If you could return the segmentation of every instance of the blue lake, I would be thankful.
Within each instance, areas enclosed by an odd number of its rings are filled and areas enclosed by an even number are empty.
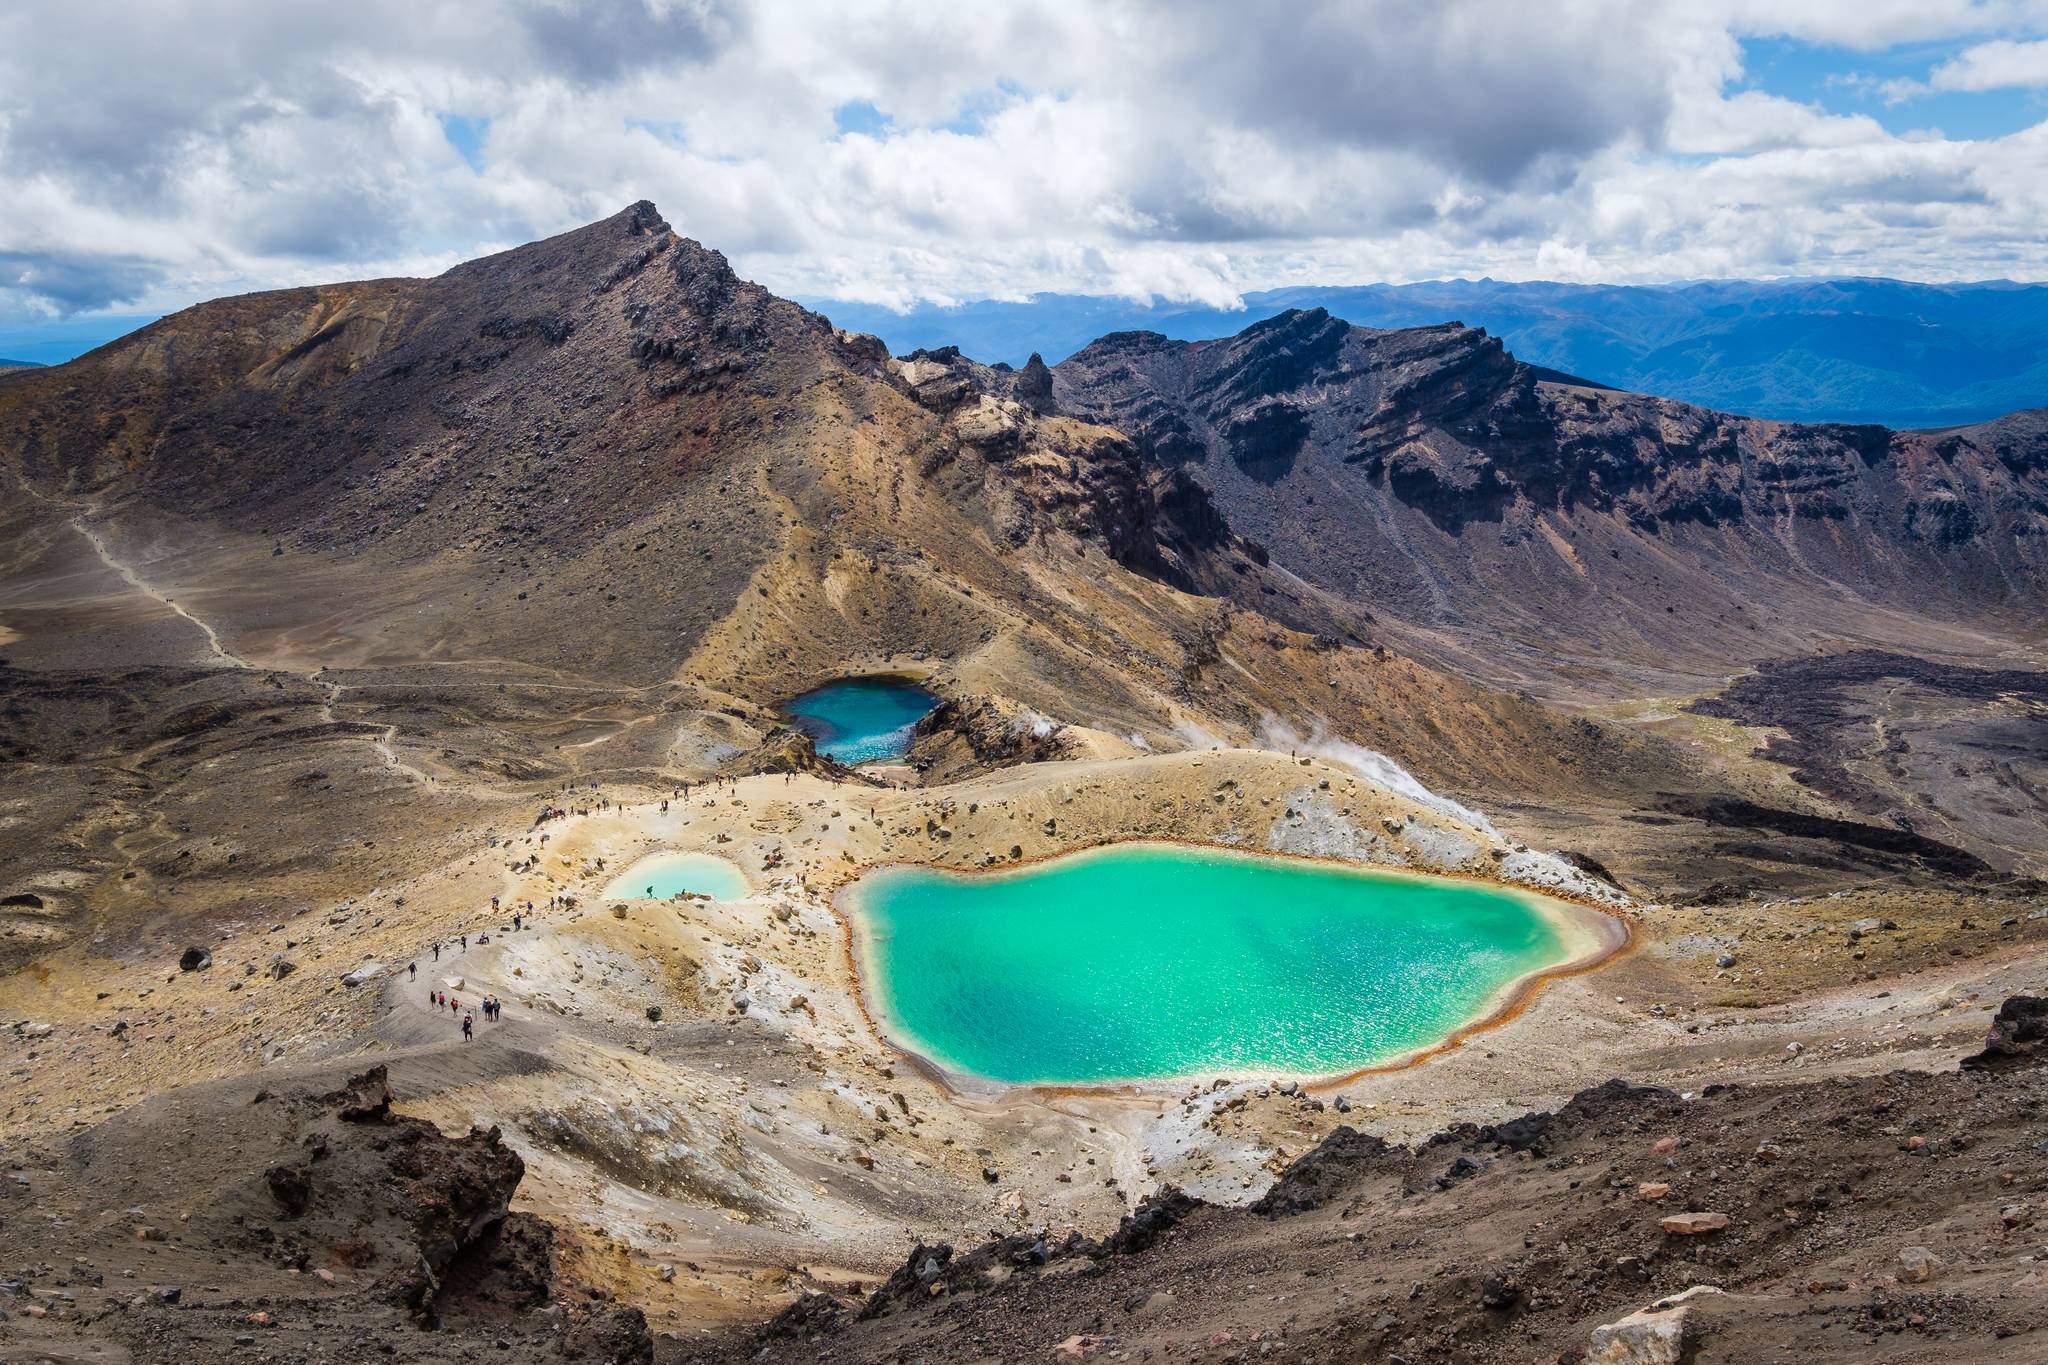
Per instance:
[[[849,766],[900,759],[907,754],[914,725],[938,704],[938,697],[920,687],[896,678],[850,679],[821,687],[789,701],[785,708],[799,729],[813,738],[819,753]]]

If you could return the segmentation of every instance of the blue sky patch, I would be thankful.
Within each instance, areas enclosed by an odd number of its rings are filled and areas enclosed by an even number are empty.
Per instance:
[[[863,100],[843,104],[834,110],[834,125],[839,136],[858,134],[879,138],[886,137],[893,128],[892,118],[870,102]]]
[[[2001,89],[1976,92],[1926,91],[1901,98],[1886,87],[1895,81],[1924,85],[1934,68],[1960,54],[1968,45],[1962,42],[1909,44],[1873,51],[1856,51],[1780,38],[1758,38],[1743,41],[1744,87],[1818,107],[1833,115],[1868,115],[1894,136],[1933,129],[1954,140],[1975,140],[2005,136],[2048,118],[2048,102],[2039,90]]]
[[[439,117],[446,141],[474,171],[481,173],[483,169],[483,149],[492,121],[490,117],[441,113]]]

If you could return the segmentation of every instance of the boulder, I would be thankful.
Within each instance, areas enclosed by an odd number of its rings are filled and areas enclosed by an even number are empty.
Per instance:
[[[211,966],[212,958],[209,950],[200,946],[190,946],[184,950],[179,961],[180,970],[187,972],[205,970]]]
[[[383,964],[371,961],[343,975],[340,979],[342,985],[351,988],[357,987],[383,974],[385,968]]]
[[[1690,1212],[1669,1216],[1661,1220],[1660,1225],[1665,1233],[1681,1236],[1692,1236],[1713,1233],[1726,1229],[1731,1223],[1729,1215],[1719,1212]]]
[[[1963,1060],[1961,1064],[1965,1070],[1989,1070],[2013,1065],[2035,1057],[2048,1039],[2048,997],[2017,995],[2004,1000],[1991,1022],[1983,1051]]]
[[[655,1355],[653,1339],[642,1310],[638,1308],[615,1307],[596,1312],[584,1319],[572,1323],[563,1337],[561,1353],[569,1359],[600,1361],[612,1365],[653,1365]]]
[[[1700,1299],[1723,1292],[1711,1286],[1698,1286],[1650,1305],[1615,1322],[1596,1327],[1591,1334],[1586,1360],[1589,1365],[1679,1365],[1700,1336],[1702,1327],[1697,1311]]]
[[[1903,1249],[1898,1255],[1899,1270],[1898,1277],[1902,1283],[1924,1283],[1935,1277],[1942,1268],[1941,1260],[1925,1247],[1914,1246]]]
[[[350,1077],[344,1087],[322,1097],[325,1102],[334,1106],[342,1120],[349,1122],[384,1122],[389,1120],[392,1095],[388,1082],[387,1068],[382,1064]]]

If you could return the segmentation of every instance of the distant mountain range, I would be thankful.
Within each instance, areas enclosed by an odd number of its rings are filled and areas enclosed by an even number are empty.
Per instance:
[[[1362,327],[1399,328],[1460,321],[1500,336],[1521,360],[1627,390],[1665,396],[1727,412],[1778,420],[1871,422],[1903,429],[1969,423],[2048,403],[2048,285],[2001,282],[1937,285],[1868,278],[1623,286],[1457,280],[1405,285],[1294,288],[1248,293],[1244,310],[1046,293],[1023,302],[984,301],[952,307],[924,306],[905,313],[842,300],[810,300],[840,326],[881,336],[896,353],[954,344],[978,360],[1022,365],[1033,351],[1055,364],[1108,332],[1146,329],[1180,341],[1222,337],[1289,309],[1320,308]]]
[[[0,357],[0,368],[25,368],[38,366],[39,362],[27,360],[19,360]]]

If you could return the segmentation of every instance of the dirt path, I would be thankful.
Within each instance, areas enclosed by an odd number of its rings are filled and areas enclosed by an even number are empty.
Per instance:
[[[255,666],[227,648],[214,628],[143,578],[133,567],[113,555],[102,536],[78,517],[73,517],[69,523],[91,546],[101,561],[134,589],[165,607],[201,631],[205,637],[210,651],[217,659],[228,666],[250,668]]]
[[[143,576],[139,570],[115,555],[102,535],[77,515],[68,524],[87,540],[102,563],[136,591],[167,608],[203,633],[210,652],[221,665],[255,671],[273,671],[238,654],[225,644],[214,626],[182,605]],[[419,785],[431,786],[435,783],[425,772],[400,758],[394,747],[397,732],[395,725],[383,725],[380,732],[369,737],[383,767]],[[321,671],[298,674],[322,689],[325,695],[320,710],[323,720],[332,726],[343,723],[334,708],[346,686],[324,678]]]

